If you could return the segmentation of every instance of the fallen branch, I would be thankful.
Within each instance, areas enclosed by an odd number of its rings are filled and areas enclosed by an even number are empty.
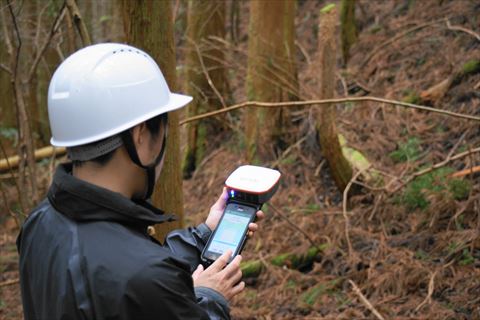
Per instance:
[[[467,175],[468,175],[480,172],[480,166],[476,166],[466,169],[454,173],[449,177],[454,178],[461,178]]]
[[[280,254],[270,259],[269,259],[268,263],[274,266],[281,267],[286,267],[290,269],[301,269],[310,265],[317,259],[322,251],[322,248],[316,246],[310,248],[305,252],[300,254],[294,253],[288,253]],[[242,273],[244,278],[254,278],[259,276],[265,267],[265,263],[268,261],[264,261],[260,260],[256,260],[246,261],[241,263],[241,267]]]
[[[15,278],[17,279],[8,280],[0,283],[0,287],[2,287],[16,284],[20,282],[19,278]]]
[[[404,102],[369,96],[363,97],[352,97],[317,100],[294,101],[282,102],[270,102],[248,101],[230,106],[222,109],[209,112],[184,119],[179,122],[179,125],[183,125],[187,123],[214,116],[228,112],[246,107],[256,106],[259,107],[293,107],[315,105],[326,105],[334,103],[363,102],[367,101],[383,103],[396,106],[400,106],[420,110],[436,113],[453,117],[469,120],[480,121],[480,117],[472,115],[457,113],[452,111],[436,109],[436,108]]]
[[[52,146],[48,146],[43,148],[35,150],[34,155],[36,161],[52,156],[54,153],[57,157],[66,153],[66,148],[56,148]],[[0,160],[0,172],[16,168],[19,164],[21,158],[17,155],[11,157]]]
[[[362,303],[374,314],[376,318],[380,320],[384,320],[384,318],[369,301],[362,293],[360,289],[358,287],[352,280],[348,280],[348,281],[351,285],[355,294],[357,294],[357,295]]]
[[[480,35],[476,33],[471,30],[458,26],[452,26],[447,18],[446,20],[445,18],[446,24],[448,29],[454,31],[460,31],[468,34],[474,37],[479,41],[480,41]]]
[[[478,147],[473,149],[463,152],[451,157],[446,157],[448,158],[443,161],[438,163],[428,168],[419,171],[413,174],[403,181],[397,187],[390,191],[387,192],[391,193],[395,193],[417,177],[423,175],[427,174],[435,170],[445,166],[452,161],[472,155],[472,154],[480,152],[480,147]]]

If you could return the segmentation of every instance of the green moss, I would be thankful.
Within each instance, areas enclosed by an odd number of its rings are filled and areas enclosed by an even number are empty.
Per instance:
[[[332,3],[329,4],[323,7],[320,11],[320,12],[324,14],[328,13],[333,9],[337,6],[336,5]]]
[[[463,248],[461,259],[458,264],[464,266],[472,264],[475,262],[475,258],[471,255],[470,251],[466,248],[464,250]]]
[[[451,194],[455,200],[463,200],[467,198],[470,192],[472,186],[470,181],[469,180],[457,179],[452,179],[448,181],[448,188]]]
[[[423,175],[416,178],[407,185],[403,194],[400,202],[407,206],[408,210],[422,209],[426,209],[430,203],[427,197],[429,193],[441,193],[445,195],[445,197],[451,197],[454,199],[465,197],[465,192],[468,195],[470,189],[466,184],[458,182],[452,182],[459,179],[451,179],[448,177],[454,170],[448,167],[444,167]],[[468,187],[468,192],[466,191]]]
[[[287,266],[293,269],[297,269],[307,265],[311,264],[316,257],[320,252],[320,251],[324,249],[323,245],[319,247],[312,247],[308,250],[306,254],[300,255],[289,253],[279,255],[271,259],[270,261],[273,265],[282,267],[283,266]]]
[[[468,75],[480,72],[480,60],[469,60],[469,61],[465,63],[462,67],[462,71],[463,75]]]
[[[397,150],[391,152],[389,156],[393,161],[397,163],[409,161],[413,161],[417,160],[420,154],[421,149],[420,148],[420,140],[416,137],[410,137],[407,142],[398,144]]]
[[[305,303],[310,306],[313,306],[317,299],[321,296],[326,294],[331,295],[335,294],[336,290],[336,287],[340,281],[339,279],[335,279],[328,282],[319,284],[313,287],[306,292],[301,296],[301,301]]]
[[[421,101],[420,97],[417,92],[413,91],[414,90],[409,90],[408,92],[402,99],[403,102],[414,104],[419,104]]]
[[[263,269],[263,265],[260,261],[256,260],[252,261],[250,261],[242,262],[240,267],[244,278],[255,277],[256,277],[261,273]]]

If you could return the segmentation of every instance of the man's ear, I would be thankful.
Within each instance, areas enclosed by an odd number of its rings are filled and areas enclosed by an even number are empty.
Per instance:
[[[142,122],[134,127],[132,130],[131,135],[132,133],[132,138],[136,146],[137,147],[144,143],[146,138],[147,129],[146,122]]]

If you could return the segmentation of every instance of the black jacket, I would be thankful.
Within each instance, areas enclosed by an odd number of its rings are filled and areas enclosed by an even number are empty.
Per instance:
[[[147,203],[136,203],[119,194],[77,179],[70,174],[71,165],[61,165],[57,169],[47,197],[31,214],[23,226],[17,241],[20,258],[20,279],[25,319],[229,319],[229,312],[226,300],[214,290],[206,288],[194,288],[191,274],[200,262],[199,256],[211,231],[204,223],[195,228],[173,231],[168,236],[163,246],[147,235],[147,226],[173,219],[171,215],[165,215]]]

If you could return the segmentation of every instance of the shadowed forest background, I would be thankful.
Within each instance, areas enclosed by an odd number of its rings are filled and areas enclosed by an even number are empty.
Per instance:
[[[67,161],[65,150],[51,148],[47,108],[47,86],[57,66],[70,54],[87,45],[104,42],[125,42],[147,51],[158,63],[172,91],[192,95],[195,101],[170,117],[166,164],[152,200],[157,206],[181,216],[181,221],[154,227],[155,236],[161,240],[169,230],[202,222],[221,191],[226,177],[239,165],[250,163],[275,168],[283,173],[279,191],[263,209],[267,217],[243,251],[243,274],[248,287],[231,304],[233,319],[480,319],[480,130],[480,2],[473,0],[340,0],[336,1],[292,0],[155,0],[0,0],[0,319],[23,319],[15,242],[19,227],[30,211],[46,194],[56,163]]]

